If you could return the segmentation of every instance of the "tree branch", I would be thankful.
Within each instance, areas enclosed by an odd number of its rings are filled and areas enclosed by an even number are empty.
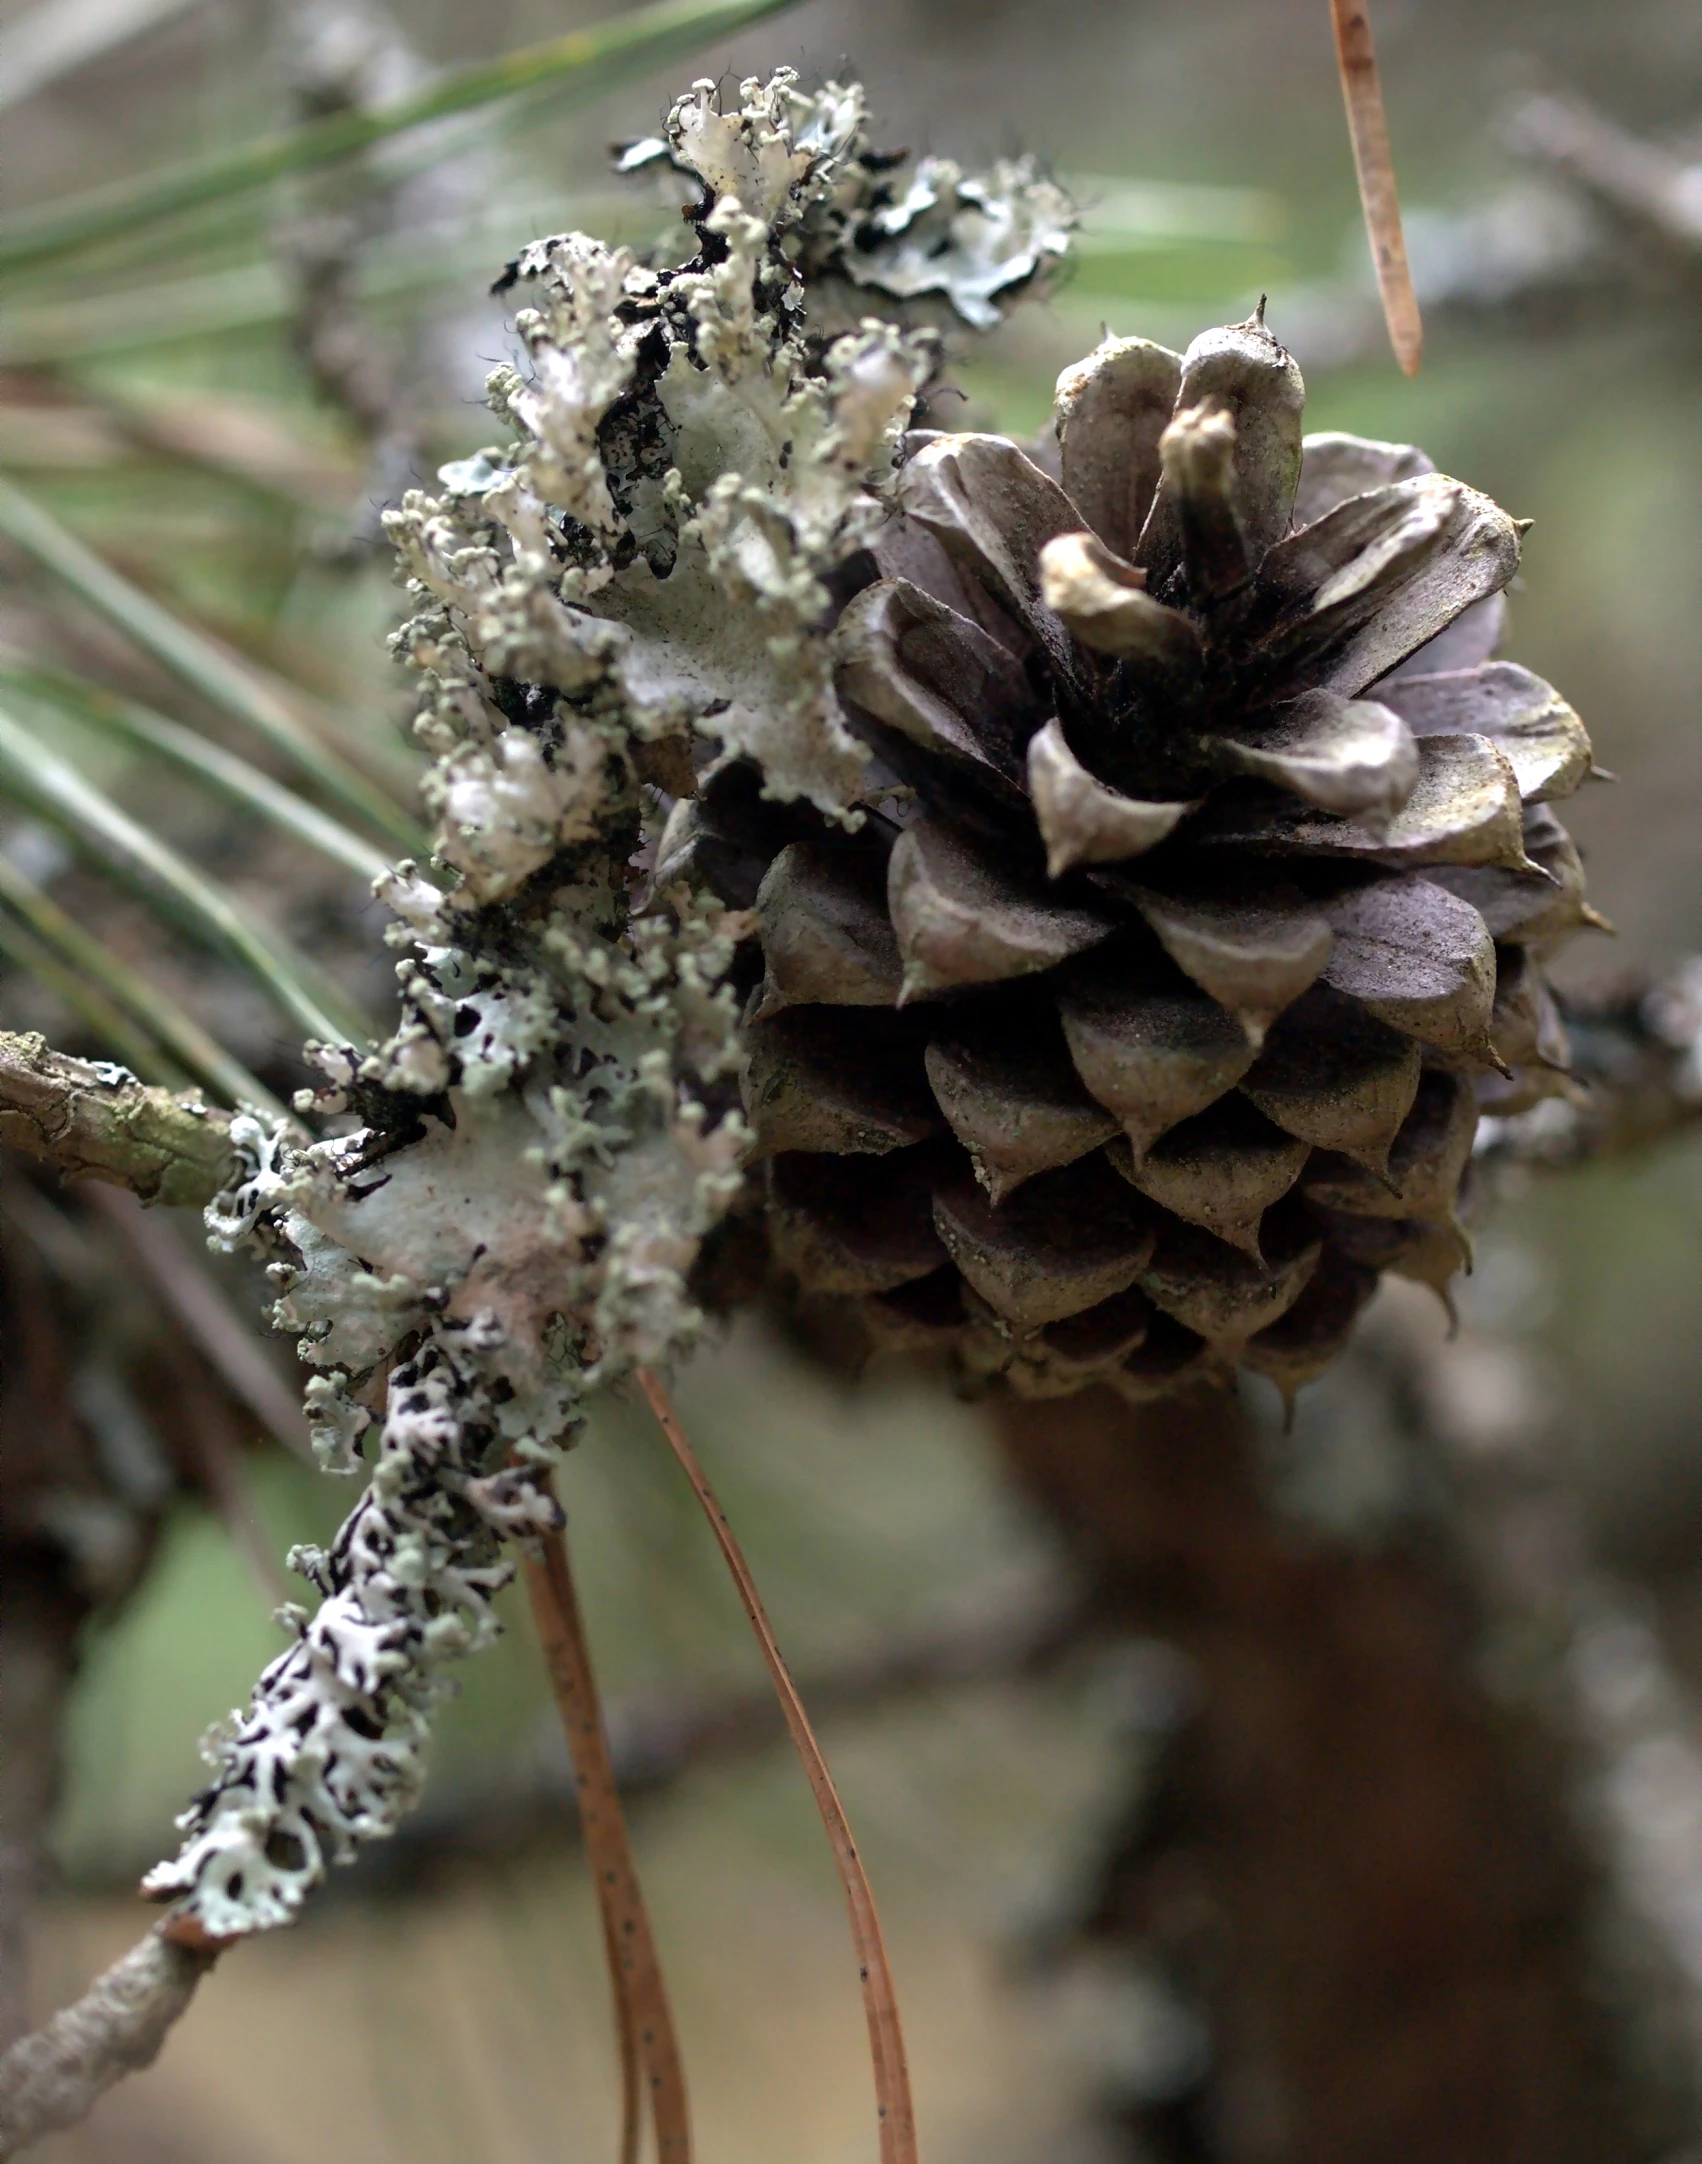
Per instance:
[[[1696,167],[1629,133],[1577,94],[1534,94],[1520,100],[1508,114],[1507,133],[1511,146],[1521,155],[1564,176],[1625,219],[1686,252],[1702,251],[1702,212],[1695,183]]]
[[[132,1190],[144,1203],[204,1207],[238,1172],[238,1159],[230,1141],[228,1113],[141,1083],[125,1069],[53,1051],[40,1035],[0,1032],[0,1141],[54,1165],[68,1180],[99,1179]]]
[[[96,1980],[82,1998],[12,2046],[0,2059],[0,2160],[9,2159],[46,2134],[80,2122],[103,2092],[127,2073],[151,2065],[171,2028],[185,2011],[200,1980],[217,1958],[217,1946],[185,1946],[156,1929]]]
[[[1340,1452],[1342,1466],[1311,1468],[1329,1508],[1308,1519],[1271,1473],[1275,1459],[1235,1396],[1209,1392],[1135,1408],[1100,1390],[1058,1402],[997,1401],[997,1430],[1017,1479],[1068,1544],[1108,1618],[1176,1645],[1190,1663],[1195,1694],[1150,1786],[1114,1837],[1089,1929],[1140,1958],[1211,2041],[1126,2100],[1141,2138],[1119,2154],[1366,2164],[1369,2158],[1448,2158],[1450,2163],[1626,2164],[1669,2152],[1691,2109],[1687,2058],[1661,2049],[1615,1959],[1633,1923],[1604,1880],[1580,1811],[1564,1695],[1565,1619],[1491,1577],[1469,1551],[1474,1528],[1371,1355],[1364,1354],[1297,1447]],[[1514,1499],[1494,1527],[1515,1577],[1552,1552],[1562,1573],[1574,1554]]]
[[[1509,1119],[1485,1118],[1479,1130],[1478,1157],[1493,1172],[1510,1164],[1560,1168],[1650,1146],[1702,1119],[1702,957],[1691,957],[1652,987],[1643,982],[1626,983],[1589,998],[1570,997],[1561,1003],[1571,1049],[1573,1078],[1583,1086],[1574,1098],[1555,1097]]]

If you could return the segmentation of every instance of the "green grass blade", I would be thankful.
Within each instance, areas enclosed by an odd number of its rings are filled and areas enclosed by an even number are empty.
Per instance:
[[[388,869],[388,860],[354,833],[243,759],[183,725],[66,673],[0,651],[0,682],[31,701],[43,703],[133,747],[162,757],[240,807],[258,815],[370,885]]]
[[[1287,237],[1290,220],[1285,198],[1267,189],[1151,180],[1124,175],[1070,171],[1061,177],[1068,192],[1081,209],[1081,226],[1071,250],[1077,255],[1169,248],[1196,243],[1273,244]]]
[[[371,1029],[314,965],[255,927],[224,890],[164,842],[139,825],[75,769],[42,746],[35,734],[0,708],[0,791],[39,817],[47,819],[112,876],[164,909],[189,931],[218,948],[260,983],[305,1034],[328,1042],[369,1043]]]
[[[0,915],[0,924],[14,935],[6,951],[77,1011],[140,1077],[175,1088],[191,1077],[232,1105],[245,1102],[281,1115],[285,1109],[248,1070],[161,988],[137,975],[0,852],[0,900],[24,922],[21,926]]]
[[[33,498],[9,482],[0,479],[0,531],[83,602],[98,611],[209,702],[262,737],[345,810],[408,853],[426,855],[430,843],[412,819],[336,753],[317,742],[280,697],[215,642],[160,604],[108,565]]]
[[[163,1054],[155,1043],[79,973],[61,962],[45,943],[0,907],[0,956],[50,991],[91,1029],[107,1054],[119,1061],[142,1081],[175,1090],[188,1086],[190,1077]]]
[[[265,261],[141,282],[129,277],[119,286],[31,303],[15,302],[6,309],[5,350],[9,365],[20,368],[84,362],[126,352],[266,328],[292,320],[300,300],[276,262]],[[473,206],[453,224],[372,244],[355,268],[354,293],[363,304],[379,307],[438,289],[485,283],[521,239],[578,225],[613,241],[629,237],[642,245],[666,225],[665,213],[641,196],[604,191],[563,196],[529,194],[511,201]]]
[[[550,90],[559,101],[579,104],[604,95],[630,78],[664,67],[791,4],[793,0],[658,0],[653,4],[485,63],[446,74],[407,97],[379,110],[338,112],[288,130],[195,157],[160,171],[111,184],[13,219],[0,245],[0,270],[24,268],[262,186],[285,176],[329,163],[417,127],[524,93]]]
[[[13,366],[23,368],[60,365],[189,340],[225,335],[286,322],[299,302],[274,264],[254,264],[221,271],[210,271],[107,292],[83,292],[34,304],[16,303],[7,307],[7,354]]]

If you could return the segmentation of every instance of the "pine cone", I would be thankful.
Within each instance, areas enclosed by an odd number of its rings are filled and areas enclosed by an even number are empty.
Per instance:
[[[1584,727],[1548,684],[1492,656],[1520,546],[1520,525],[1410,447],[1302,433],[1303,380],[1261,314],[1174,353],[1138,339],[1109,340],[1059,380],[1055,441],[1036,457],[996,434],[913,434],[895,484],[896,508],[836,626],[836,691],[874,758],[858,832],[764,799],[753,767],[724,761],[669,824],[658,879],[689,867],[759,919],[762,980],[751,996],[746,1104],[766,1171],[770,1247],[807,1294],[853,1301],[878,1342],[952,1349],[968,1370],[1044,1394],[1103,1378],[1138,1396],[1243,1362],[1290,1393],[1332,1359],[1385,1268],[1444,1288],[1469,1254],[1455,1211],[1482,1101],[1507,1111],[1565,1084],[1566,1043],[1536,957],[1591,915],[1575,849],[1549,807],[1591,771]]]

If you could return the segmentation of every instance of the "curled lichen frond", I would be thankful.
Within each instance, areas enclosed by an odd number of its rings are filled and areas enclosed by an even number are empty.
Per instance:
[[[404,562],[429,610],[407,642],[437,669],[423,731],[447,756],[433,784],[435,807],[448,814],[445,854],[488,894],[495,878],[527,875],[586,815],[567,768],[594,759],[598,722],[611,723],[620,749],[649,746],[654,766],[698,726],[732,751],[759,758],[774,792],[841,814],[857,794],[866,758],[837,708],[826,634],[831,578],[881,522],[880,494],[916,393],[935,363],[931,339],[872,320],[819,348],[802,322],[799,273],[784,249],[814,174],[836,156],[830,141],[793,141],[743,115],[720,116],[697,94],[675,109],[669,128],[717,176],[739,179],[759,209],[724,191],[701,211],[699,253],[685,266],[657,271],[575,234],[535,242],[510,269],[537,297],[520,320],[533,365],[529,379],[501,369],[492,380],[492,407],[516,432],[511,442],[444,471],[445,495],[412,494],[391,523]],[[548,720],[561,739],[543,756],[500,702],[504,678],[556,689],[569,704]]]
[[[714,83],[700,81],[671,110],[664,134],[630,145],[620,163],[626,172],[664,161],[703,187],[710,200],[732,196],[773,230],[783,255],[810,286],[810,310],[818,332],[856,318],[858,288],[900,308],[910,322],[990,330],[1015,299],[1043,292],[1066,257],[1077,220],[1073,202],[1031,157],[1001,160],[986,174],[968,175],[947,157],[925,157],[909,170],[907,156],[880,151],[869,140],[862,86],[828,82],[812,93],[800,89],[794,72],[782,69],[766,84],[751,78],[740,85],[738,106],[724,111]]]

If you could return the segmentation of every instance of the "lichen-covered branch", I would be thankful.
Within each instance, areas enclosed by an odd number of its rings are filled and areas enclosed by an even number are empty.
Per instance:
[[[1516,1165],[1566,1166],[1657,1143],[1702,1119],[1702,957],[1691,957],[1655,984],[1630,982],[1591,998],[1572,998],[1562,1003],[1571,1057],[1571,1089],[1508,1119],[1489,1117],[1480,1126],[1477,1147],[1480,1164],[1489,1171]]]
[[[512,1566],[503,1549],[560,1523],[548,1476],[595,1387],[688,1347],[702,1322],[688,1282],[702,1242],[739,1188],[746,1133],[738,1106],[739,997],[728,970],[748,922],[656,859],[668,810],[715,748],[761,761],[769,787],[853,826],[867,755],[837,706],[830,651],[835,581],[883,521],[902,432],[942,349],[929,320],[985,325],[1062,255],[1072,218],[1066,198],[1025,163],[977,180],[936,159],[905,183],[867,145],[856,87],[803,94],[786,70],[726,108],[707,82],[675,103],[659,148],[696,185],[694,257],[656,266],[575,233],[535,242],[509,271],[534,302],[516,318],[523,365],[497,370],[489,389],[502,440],[408,499],[390,521],[418,612],[397,638],[398,658],[418,671],[436,845],[429,876],[405,862],[383,883],[403,994],[400,1026],[376,1052],[318,1045],[320,1141],[257,1108],[205,1117],[122,1074],[18,1042],[0,1070],[3,1133],[75,1174],[117,1178],[148,1199],[206,1204],[214,1242],[258,1247],[280,1294],[273,1315],[316,1368],[306,1411],[323,1464],[369,1481],[334,1542],[292,1557],[320,1604],[283,1612],[293,1638],[209,1746],[213,1777],[183,1817],[184,1848],[146,1883],[177,1908],[170,1927],[224,1939],[289,1922],[326,1868],[391,1830],[418,1792],[428,1723],[449,1663],[495,1634],[491,1600]],[[861,318],[868,293],[904,323]]]
[[[125,1068],[56,1052],[37,1034],[0,1033],[0,1141],[54,1165],[68,1179],[96,1178],[131,1190],[146,1202],[201,1208],[234,1176],[238,1162],[227,1113],[143,1084]]]
[[[738,1190],[747,1135],[737,1101],[739,995],[727,974],[748,922],[655,860],[669,802],[691,789],[695,751],[757,758],[771,790],[850,823],[867,755],[839,712],[831,664],[832,581],[879,526],[904,424],[939,352],[934,336],[875,321],[824,334],[801,266],[891,291],[890,244],[948,201],[945,297],[963,313],[1033,280],[1066,229],[1058,191],[1012,168],[1001,191],[938,172],[900,214],[863,141],[861,94],[831,86],[807,98],[785,71],[728,110],[700,83],[669,114],[665,153],[700,184],[692,260],[660,269],[577,233],[534,242],[508,272],[535,300],[516,317],[525,366],[495,371],[489,397],[506,439],[443,472],[441,495],[411,494],[389,520],[417,609],[395,644],[423,681],[417,735],[436,758],[425,792],[438,823],[434,881],[404,863],[379,890],[396,917],[402,1021],[377,1053],[316,1047],[328,1138],[305,1146],[253,1117],[234,1123],[243,1168],[208,1212],[215,1240],[258,1245],[281,1292],[274,1314],[315,1367],[307,1413],[326,1468],[371,1478],[332,1546],[294,1557],[322,1599],[211,1748],[213,1778],[183,1818],[184,1848],[145,1883],[219,1938],[287,1923],[326,1869],[392,1828],[418,1792],[427,1727],[448,1663],[494,1635],[491,1598],[512,1569],[503,1548],[560,1524],[548,1473],[599,1385],[686,1349],[702,1325],[688,1281],[701,1244]]]
[[[217,1957],[217,1949],[185,1946],[154,1930],[94,1982],[82,1998],[10,2047],[0,2059],[0,2159],[10,2158],[46,2134],[78,2124],[104,2092],[126,2074],[152,2064],[170,2030],[188,2007],[198,1984]]]

